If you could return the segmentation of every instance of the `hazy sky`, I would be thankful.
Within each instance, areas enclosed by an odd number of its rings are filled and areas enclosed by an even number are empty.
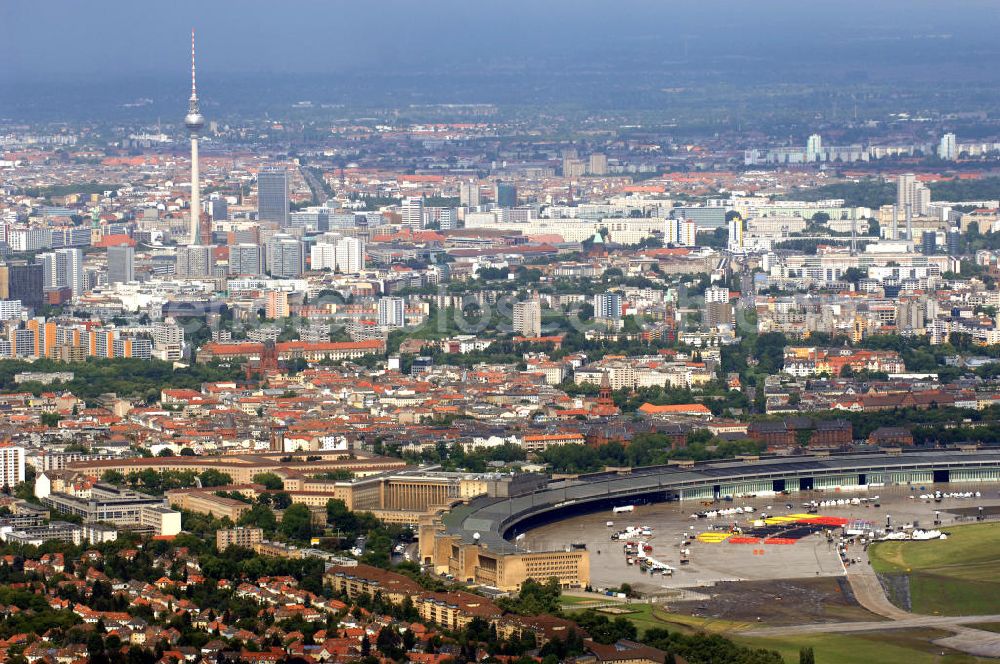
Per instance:
[[[212,75],[232,73],[333,73],[370,69],[407,71],[456,63],[518,61],[561,56],[596,62],[609,53],[672,53],[685,35],[692,55],[771,53],[814,45],[835,60],[840,49],[862,49],[857,39],[904,40],[916,34],[951,35],[952,50],[991,42],[1000,27],[1000,4],[992,0],[697,0],[363,0],[164,0],[1,0],[0,5],[0,77],[12,79],[64,76],[174,75],[186,68],[188,29],[198,29],[201,67]]]
[[[826,86],[853,95],[845,86],[874,86],[888,96],[907,87],[911,108],[921,110],[924,94],[951,101],[979,93],[982,108],[993,107],[1000,81],[1000,3],[993,0],[318,0],[0,0],[0,117],[65,119],[126,111],[135,99],[152,100],[139,111],[150,117],[170,116],[186,99],[190,28],[197,29],[199,81],[205,108],[217,118],[226,113],[262,113],[301,98],[364,107],[442,102],[488,102],[502,104],[569,104],[605,108],[662,104],[664,88],[707,89],[716,84],[735,92],[754,89],[758,99],[776,86]]]

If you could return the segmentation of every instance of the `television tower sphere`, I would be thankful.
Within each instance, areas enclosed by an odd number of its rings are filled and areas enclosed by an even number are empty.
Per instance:
[[[184,119],[184,123],[186,127],[190,132],[195,133],[201,130],[204,125],[204,116],[195,109],[188,112]]]

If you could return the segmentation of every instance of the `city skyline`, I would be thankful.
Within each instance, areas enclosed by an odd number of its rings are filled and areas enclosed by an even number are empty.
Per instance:
[[[159,664],[230,662],[357,664],[723,664],[984,662],[1000,655],[1000,493],[1000,79],[999,10],[984,2],[621,1],[349,3],[178,0],[163,16],[125,0],[0,5],[0,37],[13,55],[0,80],[0,661]]]

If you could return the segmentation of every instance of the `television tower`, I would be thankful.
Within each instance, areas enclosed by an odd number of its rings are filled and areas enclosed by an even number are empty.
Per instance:
[[[195,62],[195,32],[192,28],[191,37],[191,93],[188,112],[184,119],[184,123],[191,137],[191,199],[190,206],[191,210],[189,244],[194,245],[199,244],[200,228],[200,190],[198,144],[199,134],[204,125],[204,116],[200,113],[196,89]]]

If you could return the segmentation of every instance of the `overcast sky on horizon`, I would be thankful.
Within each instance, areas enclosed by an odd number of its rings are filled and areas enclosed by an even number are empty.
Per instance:
[[[692,52],[719,55],[806,48],[819,43],[835,58],[837,41],[862,36],[888,41],[920,35],[950,35],[955,48],[988,47],[1000,26],[1000,3],[983,0],[838,0],[834,1],[780,0],[606,0],[382,0],[374,3],[331,0],[174,0],[156,3],[132,0],[43,0],[39,2],[4,0],[0,5],[0,53],[4,54],[0,77],[8,80],[91,76],[181,75],[186,66],[189,29],[197,28],[200,66],[216,75],[240,73],[337,73],[371,69],[409,71],[465,61],[501,62],[563,57],[586,63],[601,58],[603,54],[678,50],[685,35]]]

